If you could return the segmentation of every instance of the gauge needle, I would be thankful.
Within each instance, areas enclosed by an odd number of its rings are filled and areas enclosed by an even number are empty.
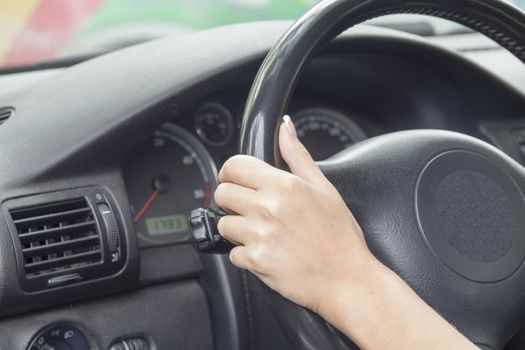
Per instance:
[[[148,198],[145,203],[139,211],[135,216],[133,222],[135,223],[142,217],[145,212],[149,207],[152,203],[159,193],[159,189],[156,189]]]

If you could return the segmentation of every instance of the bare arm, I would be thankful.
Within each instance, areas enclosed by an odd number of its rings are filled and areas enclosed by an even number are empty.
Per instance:
[[[219,231],[226,238],[239,244],[229,255],[232,263],[257,275],[262,281],[285,297],[319,314],[350,337],[364,350],[395,349],[477,349],[474,345],[450,325],[430,307],[397,275],[378,261],[368,249],[361,229],[337,191],[323,175],[295,134],[295,129],[288,117],[280,128],[279,141],[281,152],[292,173],[280,170],[252,157],[237,155],[226,162],[219,174],[221,184],[214,195],[217,204],[236,215],[227,215],[219,221]]]
[[[373,262],[367,271],[359,287],[351,286],[351,280],[334,282],[332,297],[328,296],[324,298],[318,310],[321,315],[353,340],[363,349],[429,349],[433,350],[444,349],[479,349],[454,328],[420,298],[405,282],[389,269],[383,265]]]

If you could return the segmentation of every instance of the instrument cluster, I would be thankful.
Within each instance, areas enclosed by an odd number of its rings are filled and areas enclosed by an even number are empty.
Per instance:
[[[238,94],[226,94],[213,97],[177,116],[171,121],[155,132],[136,149],[123,166],[123,173],[130,201],[130,209],[141,245],[146,246],[179,243],[189,240],[188,214],[197,207],[213,207],[213,193],[217,185],[217,169],[230,157],[238,153],[239,135],[243,107]],[[358,113],[326,104],[312,103],[309,98],[290,105],[288,112],[294,122],[299,137],[316,161],[324,160],[350,146],[367,138],[367,134]]]

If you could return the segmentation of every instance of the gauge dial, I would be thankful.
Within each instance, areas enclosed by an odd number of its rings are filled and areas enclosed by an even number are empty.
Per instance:
[[[233,135],[234,123],[230,112],[223,105],[216,103],[208,103],[203,106],[197,111],[195,119],[195,129],[198,136],[205,142],[213,146],[222,146],[228,143],[231,139]]]
[[[322,108],[315,108],[301,111],[293,117],[294,124],[296,128],[298,136],[305,146],[311,153],[313,158],[317,161],[324,160],[334,155],[349,146],[366,138],[365,134],[360,127],[345,115],[339,112],[330,109]]]
[[[167,124],[149,138],[124,168],[124,176],[129,196],[134,224],[139,235],[144,241],[152,243],[174,242],[187,239],[190,230],[187,221],[187,217],[192,210],[198,207],[209,207],[212,203],[213,192],[217,184],[217,171],[211,158],[203,146],[191,134],[177,126],[171,124]]]

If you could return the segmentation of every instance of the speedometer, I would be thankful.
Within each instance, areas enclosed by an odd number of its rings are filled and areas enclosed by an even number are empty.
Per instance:
[[[297,131],[297,135],[312,155],[313,159],[317,161],[324,160],[334,155],[345,148],[366,138],[366,135],[358,125],[345,115],[337,111],[326,108],[314,108],[304,110],[296,114],[293,118],[294,124]]]
[[[214,164],[209,154],[196,138],[183,129],[172,124],[166,124],[149,138],[137,151],[124,168],[124,177],[130,202],[134,224],[142,243],[171,243],[187,239],[189,232],[187,217],[191,210],[198,207],[209,207],[212,202],[213,192],[217,184],[217,172]]]

